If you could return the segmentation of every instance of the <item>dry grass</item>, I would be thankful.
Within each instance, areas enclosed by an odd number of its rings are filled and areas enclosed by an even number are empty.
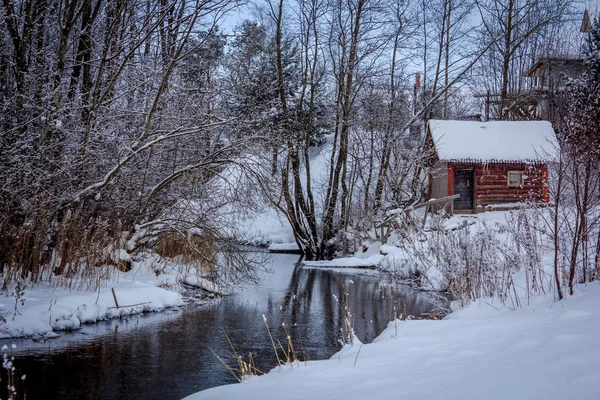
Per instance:
[[[155,252],[167,260],[171,260],[187,268],[186,273],[196,272],[214,281],[219,278],[219,273],[217,259],[219,250],[213,234],[203,232],[203,236],[190,235],[171,227],[143,232],[140,239],[131,240],[135,231],[117,220],[105,220],[90,217],[88,212],[67,212],[59,221],[38,213],[27,218],[30,222],[22,223],[17,232],[1,231],[4,226],[0,220],[0,276],[2,283],[2,291],[12,291],[17,284],[34,285],[39,282],[48,282],[54,286],[76,290],[97,291],[111,279],[116,271],[127,272],[132,266],[129,257],[142,252]],[[127,247],[127,257],[123,257],[122,252]],[[235,264],[244,266],[244,259]],[[134,242],[133,248],[129,248],[129,242]]]
[[[288,326],[283,323],[282,327],[286,338],[282,341],[274,337],[265,315],[263,315],[263,319],[277,362],[277,366],[292,365],[296,364],[300,362],[296,348],[293,341],[292,334]],[[223,333],[230,347],[231,351],[230,357],[233,357],[234,361],[233,366],[228,363],[211,349],[210,349],[213,354],[218,360],[231,374],[240,383],[245,377],[252,376],[262,375],[265,373],[256,367],[253,354],[249,353],[246,359],[239,355],[227,334],[223,329]],[[300,345],[305,364],[306,362],[304,349],[300,335]]]
[[[164,258],[169,258],[185,264],[194,264],[199,266],[206,271],[211,271],[215,270],[217,263],[217,250],[214,236],[209,233],[203,235],[202,237],[197,235],[188,235],[178,232],[164,232],[158,235],[156,242],[153,247],[157,254]]]
[[[2,268],[2,290],[6,291],[15,283],[26,279],[33,284],[42,281],[50,282],[57,286],[75,289],[97,290],[98,281],[106,278],[107,271],[106,266],[111,265],[124,271],[129,267],[127,263],[118,259],[110,249],[118,249],[121,241],[123,227],[107,221],[92,219],[82,214],[69,213],[63,217],[60,224],[46,215],[39,214],[28,219],[32,222],[24,222],[14,234],[10,247],[5,244],[0,251],[0,260]],[[4,241],[8,240],[4,232]]]
[[[532,295],[548,293],[552,286],[551,277],[543,270],[541,258],[544,248],[544,243],[539,220],[537,215],[526,210],[519,210],[508,215],[504,223],[492,226],[481,223],[473,232],[468,223],[449,231],[439,230],[424,232],[413,225],[405,225],[406,234],[402,245],[422,272],[434,267],[439,272],[442,289],[453,299],[464,305],[475,299],[497,297],[503,305],[521,307],[524,300],[528,302]],[[525,296],[514,283],[513,274],[520,270],[525,270]],[[414,278],[418,286],[428,285],[426,274],[417,274]],[[420,242],[420,236],[426,236],[426,242]]]
[[[210,350],[213,354],[219,361],[232,375],[240,384],[245,377],[261,375],[265,374],[256,367],[253,355],[249,352],[248,361],[246,361],[239,355],[234,346],[232,342],[224,329],[223,328],[223,333],[225,336],[230,347],[232,354],[236,361],[236,365],[237,366],[233,367],[228,364],[211,349]]]

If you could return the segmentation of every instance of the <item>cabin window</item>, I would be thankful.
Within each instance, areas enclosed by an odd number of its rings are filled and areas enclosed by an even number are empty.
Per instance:
[[[522,186],[523,184],[523,172],[521,171],[508,171],[508,186],[511,187],[515,187]]]

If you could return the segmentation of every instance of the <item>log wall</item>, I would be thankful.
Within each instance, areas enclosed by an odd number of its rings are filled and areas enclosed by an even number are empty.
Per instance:
[[[475,206],[485,206],[493,204],[500,204],[522,202],[526,201],[545,202],[549,201],[548,190],[548,175],[547,166],[543,165],[521,164],[511,163],[512,164],[484,164],[474,165],[475,175]],[[508,171],[523,171],[523,184],[518,186],[508,186]]]

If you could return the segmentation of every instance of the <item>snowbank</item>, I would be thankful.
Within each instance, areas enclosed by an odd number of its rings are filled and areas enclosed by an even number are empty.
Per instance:
[[[228,232],[231,237],[241,242],[256,245],[282,245],[293,244],[296,249],[292,227],[286,217],[274,207],[263,199],[263,207],[259,210],[244,210],[240,212],[239,207],[232,208],[229,213]],[[323,198],[328,179],[330,158],[332,149],[333,135],[325,135],[323,146],[311,148],[310,153],[311,184],[315,199]],[[240,178],[240,172],[233,169],[225,172],[220,176],[225,176],[230,183],[230,187],[240,187],[240,181],[244,185],[250,184],[244,178]],[[315,214],[320,216],[323,212],[321,202],[317,200],[315,206]],[[300,179],[305,186],[307,177],[305,168],[301,168]],[[254,195],[260,197],[258,190],[251,182],[248,190],[255,191]],[[286,251],[289,251],[286,245]]]
[[[384,258],[382,252],[391,251],[396,248],[393,246],[382,246],[380,242],[376,241],[372,243],[365,243],[366,248],[365,252],[361,249],[352,256],[350,257],[343,257],[330,260],[318,261],[304,261],[303,265],[307,267],[320,268],[360,268],[375,269]]]
[[[289,253],[300,252],[300,250],[296,242],[292,242],[290,243],[271,243],[271,244],[268,248],[269,252],[280,253]]]
[[[51,337],[56,335],[55,331],[61,331],[79,329],[82,324],[147,312],[161,311],[167,308],[184,306],[184,300],[177,290],[179,282],[185,282],[196,287],[201,287],[207,291],[219,291],[207,281],[192,274],[185,274],[180,271],[164,270],[159,274],[155,272],[159,259],[150,257],[143,262],[134,263],[133,269],[127,273],[112,271],[113,276],[104,286],[94,292],[53,287],[45,282],[31,287],[26,287],[22,297],[18,299],[12,294],[4,294],[0,296],[0,315],[7,321],[0,324],[0,338],[42,336]],[[117,309],[112,292],[113,288],[119,305]],[[74,282],[73,287],[78,287],[80,282]]]
[[[381,255],[374,255],[367,258],[349,257],[339,258],[331,260],[317,261],[304,261],[303,265],[307,267],[320,268],[366,268],[375,269],[380,261],[384,257]]]
[[[475,243],[482,232],[489,231],[494,235],[494,239],[503,244],[507,243],[506,234],[501,232],[506,231],[507,219],[517,211],[491,211],[474,215],[456,215],[450,218],[428,219],[425,231],[419,233],[416,237],[414,231],[410,240],[404,240],[403,248],[391,245],[380,246],[384,256],[377,265],[378,270],[388,273],[396,279],[403,280],[409,280],[416,284],[421,289],[438,291],[447,289],[448,279],[437,267],[440,261],[435,257],[439,257],[440,244],[435,238],[440,239],[439,233],[444,231],[450,235],[456,235],[460,232],[464,233],[471,238],[470,243]],[[464,260],[458,259],[453,263],[460,263]],[[396,243],[393,239],[389,243]]]
[[[251,378],[241,384],[218,387],[189,396],[187,400],[231,399],[238,398],[262,400],[269,397],[282,396],[291,399],[327,399],[331,400],[411,398],[426,399],[562,399],[566,398],[591,399],[600,398],[600,318],[600,284],[596,283],[580,288],[576,295],[560,302],[554,302],[551,295],[533,298],[529,306],[514,310],[480,300],[440,321],[424,320],[391,322],[384,332],[371,344],[346,348],[328,360],[310,362],[293,366],[277,367],[265,376]]]
[[[146,312],[155,311],[160,311],[168,307],[174,307],[184,305],[181,296],[177,293],[148,284],[135,282],[127,284],[118,284],[114,286],[116,296],[121,306],[116,308],[111,289],[105,288],[95,293],[60,290],[54,290],[48,287],[37,287],[31,290],[26,290],[25,295],[26,300],[24,306],[18,306],[18,313],[14,315],[14,299],[6,296],[2,296],[0,305],[2,313],[7,321],[0,326],[0,338],[40,336],[52,336],[55,331],[73,330],[79,328],[81,324]]]
[[[275,209],[269,207],[260,212],[250,212],[243,215],[238,215],[232,214],[232,220],[229,225],[231,226],[230,235],[241,242],[255,245],[295,243],[292,228],[288,221],[283,216],[279,216]]]

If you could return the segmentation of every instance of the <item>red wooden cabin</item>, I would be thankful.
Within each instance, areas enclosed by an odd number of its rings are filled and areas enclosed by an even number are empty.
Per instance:
[[[493,208],[509,208],[523,202],[549,202],[548,181],[548,163],[556,159],[558,144],[554,130],[548,121],[496,121],[490,122],[429,120],[426,147],[431,153],[431,171],[429,193],[430,199],[460,194],[459,198],[455,200],[454,210],[465,212],[478,212]]]

